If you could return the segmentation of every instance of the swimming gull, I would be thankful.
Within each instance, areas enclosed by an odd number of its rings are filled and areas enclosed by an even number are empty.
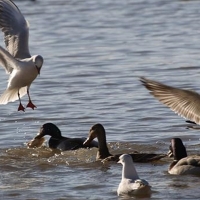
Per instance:
[[[118,163],[120,163],[123,165],[122,172],[122,178],[117,190],[118,197],[119,196],[135,195],[138,196],[150,196],[151,194],[151,187],[147,181],[143,179],[140,179],[136,170],[134,166],[133,161],[130,155],[126,154],[120,155]]]

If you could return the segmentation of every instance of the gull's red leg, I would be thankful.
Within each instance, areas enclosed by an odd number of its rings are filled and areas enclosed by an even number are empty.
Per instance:
[[[18,111],[22,111],[25,112],[25,109],[21,102],[19,91],[18,89],[18,96],[20,104],[19,103]]]
[[[34,110],[34,108],[38,108],[32,103],[29,92],[29,89],[27,89],[27,93],[28,95],[29,101],[26,107],[30,107],[31,108]]]

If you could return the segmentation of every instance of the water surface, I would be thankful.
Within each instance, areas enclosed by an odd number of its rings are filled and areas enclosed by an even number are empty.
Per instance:
[[[200,50],[199,11],[200,1],[156,0],[146,1],[140,0],[130,1],[93,0],[83,1],[78,0],[70,1],[61,0],[29,1],[14,1],[30,23],[30,50],[32,54],[41,54],[45,60],[41,73],[31,86],[30,92],[33,102],[37,106],[36,110],[27,109],[25,113],[17,112],[18,102],[1,105],[0,126],[0,166],[1,170],[0,187],[0,198],[5,199],[35,200],[44,199],[60,200],[65,199],[75,200],[86,199],[118,199],[116,191],[121,178],[121,165],[112,163],[107,165],[95,161],[96,149],[80,150],[55,154],[47,146],[37,149],[27,149],[25,143],[34,137],[41,125],[47,122],[52,122],[58,125],[64,135],[70,137],[86,137],[91,126],[95,123],[102,123],[106,129],[109,148],[112,153],[127,153],[135,150],[145,152],[167,153],[171,137],[182,137],[189,154],[199,153],[199,130],[187,130],[185,121],[154,99],[138,80],[141,75],[170,85],[199,91],[199,54]],[[147,179],[153,187],[153,193],[151,199],[200,199],[199,188],[199,177],[189,176],[174,176],[166,174],[170,159],[157,163],[135,164],[137,170],[141,177]],[[2,68],[0,72],[1,79],[0,88],[1,94],[6,87],[8,78]],[[22,103],[26,106],[28,98],[23,96]],[[0,44],[4,46],[2,34]]]

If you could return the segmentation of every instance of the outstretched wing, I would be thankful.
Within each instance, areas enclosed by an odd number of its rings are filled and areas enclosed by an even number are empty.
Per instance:
[[[0,27],[1,29],[4,33],[4,39],[6,47],[9,53],[14,57],[20,59],[28,58],[31,57],[28,46],[29,33],[29,29],[28,24],[24,17],[21,13],[17,6],[11,1],[9,0],[0,0]]]
[[[161,102],[170,108],[176,113],[177,113],[181,116],[190,120],[198,124],[200,124],[200,95],[194,91],[181,89],[173,87],[168,86],[158,82],[147,79],[142,77],[140,80],[145,87],[152,92],[149,93],[151,94]]]

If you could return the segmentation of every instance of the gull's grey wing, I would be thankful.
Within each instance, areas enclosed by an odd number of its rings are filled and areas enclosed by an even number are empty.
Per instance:
[[[19,64],[17,63],[21,61],[18,61],[15,59],[13,57],[10,53],[0,46],[0,65],[5,68],[6,72],[6,73],[10,74],[12,72],[13,68],[14,68],[18,65]]]
[[[29,30],[28,23],[23,16],[18,8],[12,1],[8,0],[0,0],[0,26],[1,30],[4,32],[4,38],[5,44],[9,53],[14,57],[20,59],[28,58],[32,56],[30,54],[29,51],[28,43],[29,35]]]
[[[142,77],[140,80],[145,87],[152,92],[149,93],[151,94],[161,102],[170,108],[176,113],[177,113],[181,116],[190,120],[198,124],[200,124],[200,94],[190,90],[186,90],[168,86],[158,82],[147,79]]]

